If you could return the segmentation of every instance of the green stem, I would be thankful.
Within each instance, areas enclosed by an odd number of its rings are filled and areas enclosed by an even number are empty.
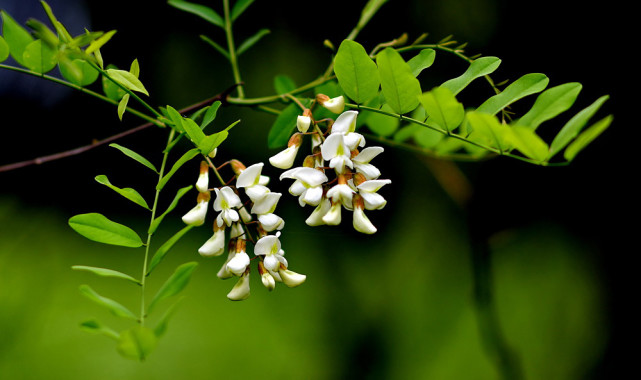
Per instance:
[[[232,68],[233,75],[235,81],[238,85],[237,89],[239,98],[244,98],[244,92],[243,88],[241,84],[242,82],[239,69],[236,50],[235,48],[232,31],[232,23],[230,13],[229,0],[223,0],[224,8],[224,14],[225,30],[229,54],[229,58]]]
[[[98,99],[117,106],[119,102],[87,88],[79,86],[67,81],[48,75],[17,67],[8,65],[0,64],[0,69],[5,69],[41,78],[73,89],[94,97]],[[154,124],[158,126],[164,126],[161,122],[141,112],[127,106],[126,111],[146,121]]]
[[[151,244],[152,234],[148,233],[143,264],[141,279],[141,292],[140,315],[140,322],[141,326],[144,326],[146,316],[145,309],[145,290],[147,274],[147,270],[149,259],[149,253]],[[162,180],[166,166],[168,155],[170,150],[169,147],[171,144],[175,134],[175,130],[172,128],[169,134],[168,140],[164,152],[161,166],[158,175],[158,184]],[[151,213],[150,226],[154,221],[156,214],[160,191],[162,191],[157,189],[155,195]]]
[[[235,98],[231,97],[226,99],[227,103],[242,106],[257,106],[272,103],[283,101],[287,96],[291,96],[305,92],[314,88],[329,81],[334,79],[333,75],[332,77],[321,77],[298,88],[293,90],[286,94],[281,94],[262,97],[254,98],[241,98],[237,97]]]

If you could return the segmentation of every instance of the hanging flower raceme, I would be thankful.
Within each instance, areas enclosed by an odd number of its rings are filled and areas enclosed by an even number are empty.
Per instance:
[[[280,179],[286,178],[295,179],[289,189],[290,194],[297,196],[300,206],[310,205],[316,207],[306,220],[306,224],[311,226],[340,224],[342,220],[342,208],[353,212],[353,225],[356,230],[363,233],[372,234],[377,230],[365,214],[364,210],[374,210],[384,208],[386,200],[376,192],[391,180],[378,180],[381,174],[380,170],[370,162],[385,150],[381,146],[365,147],[366,143],[364,136],[356,131],[358,111],[350,110],[343,112],[345,100],[341,97],[331,98],[320,93],[316,98],[316,102],[338,114],[335,120],[327,119],[315,122],[311,110],[307,109],[297,119],[298,132],[291,136],[287,149],[269,160],[274,166],[288,170],[281,174]],[[296,146],[296,153],[301,145],[302,134],[311,135],[312,153],[306,156],[303,166],[291,169],[296,157],[290,153],[285,160],[273,158],[285,156],[285,152]],[[326,169],[331,169],[336,176],[333,180],[329,178]],[[327,124],[327,132],[321,133],[320,124]]]
[[[214,187],[215,196],[213,207],[218,213],[213,224],[213,234],[198,250],[199,254],[205,257],[219,256],[223,254],[227,245],[227,258],[217,274],[220,279],[237,277],[238,281],[228,294],[228,298],[235,301],[247,299],[250,294],[249,280],[251,271],[251,261],[247,251],[247,242],[255,243],[255,255],[260,257],[257,267],[263,283],[268,290],[272,290],[277,282],[283,282],[288,286],[295,286],[303,282],[306,277],[287,269],[288,264],[283,256],[284,252],[281,248],[279,237],[285,223],[281,217],[275,214],[275,209],[282,194],[273,192],[268,188],[269,178],[261,174],[264,164],[258,163],[247,167],[237,160],[228,161],[235,175],[235,185],[230,181],[220,187]],[[204,224],[207,207],[210,199],[209,184],[209,170],[211,163],[202,163],[196,187],[199,191],[198,204],[195,208],[186,214],[183,220],[190,225],[196,226]],[[278,230],[275,235],[269,235],[269,232]],[[254,241],[252,236],[259,236],[258,241]],[[319,182],[315,186],[322,190]],[[241,197],[250,198],[244,202]],[[255,233],[249,232],[253,226]],[[318,171],[324,178],[323,173],[315,169],[309,169]]]

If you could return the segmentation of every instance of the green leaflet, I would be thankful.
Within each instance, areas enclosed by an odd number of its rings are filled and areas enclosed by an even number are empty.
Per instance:
[[[448,88],[455,96],[474,80],[480,77],[491,74],[493,72],[499,67],[501,60],[496,57],[482,57],[473,61],[465,72],[461,76],[449,80],[443,83],[440,87]]]
[[[195,157],[200,153],[198,148],[193,148],[182,155],[174,164],[168,173],[161,179],[156,187],[156,190],[160,191],[166,184],[169,180],[180,168],[184,164]]]
[[[251,48],[254,45],[261,39],[266,35],[270,33],[270,30],[266,29],[261,29],[252,36],[247,39],[238,47],[236,52],[238,56],[239,55],[240,55]]]
[[[228,51],[217,43],[208,37],[204,35],[200,35],[200,38],[211,46],[228,60],[230,60],[230,57]]]
[[[120,336],[117,332],[110,328],[101,324],[98,320],[93,319],[85,321],[80,324],[80,328],[88,332],[100,334],[116,340],[117,342],[120,338]]]
[[[231,11],[231,17],[232,21],[234,21],[252,4],[254,0],[237,0],[234,4]]]
[[[543,91],[549,82],[548,78],[544,74],[532,73],[524,75],[508,86],[500,93],[491,97],[478,107],[476,111],[479,112],[494,115],[506,107],[518,100],[526,96]]]
[[[117,113],[120,121],[121,120],[122,121],[123,116],[127,109],[128,102],[130,98],[130,94],[126,93],[119,102],[117,108]]]
[[[472,129],[469,139],[471,141],[497,148],[501,152],[505,151],[508,148],[511,134],[510,129],[499,121],[494,115],[475,111],[471,111],[466,114],[467,121]]]
[[[111,79],[124,87],[129,90],[134,91],[140,92],[148,96],[149,94],[142,83],[135,75],[128,71],[121,70],[115,69],[107,69],[106,72],[107,76],[111,78]]]
[[[154,270],[157,265],[161,262],[172,247],[188,232],[194,227],[189,224],[175,234],[162,245],[156,252],[152,258],[149,267],[147,274],[148,275]]]
[[[226,26],[223,18],[216,12],[212,9],[206,6],[185,1],[181,0],[169,0],[168,3],[169,5],[181,10],[191,13],[198,16],[212,24],[222,28]]]
[[[411,124],[402,127],[394,134],[393,139],[393,140],[397,142],[404,142],[408,140],[413,137],[415,133],[421,129],[425,129],[420,126],[421,125],[415,124]]]
[[[378,54],[376,60],[378,66],[381,82],[381,88],[387,102],[394,111],[401,115],[412,111],[418,106],[421,93],[420,83],[413,74],[411,68],[403,59],[397,51],[388,47]]]
[[[425,123],[430,126],[444,131],[451,132],[460,125],[464,118],[465,114],[463,106],[449,89],[445,87],[437,87],[425,93],[420,96],[420,101],[428,117]]]
[[[2,36],[0,36],[0,63],[6,60],[8,57],[10,53],[9,47],[8,45]]]
[[[292,103],[285,108],[276,119],[269,132],[268,137],[268,147],[273,149],[282,147],[286,145],[293,132],[296,127],[296,120],[301,111],[299,107],[296,104]]]
[[[149,206],[142,196],[135,190],[131,188],[126,188],[122,189],[115,186],[111,184],[107,176],[103,175],[99,175],[94,178],[97,182],[111,189],[122,196],[131,201],[146,209],[150,210]]]
[[[99,213],[89,213],[85,214],[80,214],[70,218],[68,222],[71,228],[81,235],[91,240],[102,243],[127,247],[141,247],[143,243],[138,235],[131,229],[121,224],[115,223]]]
[[[545,161],[548,154],[548,146],[529,126],[515,125],[515,126],[508,128],[512,133],[511,140],[513,146],[527,157],[537,161]]]
[[[69,80],[70,82],[79,86],[87,86],[94,82],[99,77],[99,72],[86,61],[79,59],[70,60],[69,58],[63,55],[60,59],[59,66],[61,73],[65,79]]]
[[[205,137],[198,145],[198,149],[200,150],[202,154],[207,156],[223,142],[228,136],[227,130],[229,129],[239,122],[240,120],[231,125],[225,130],[213,134]]]
[[[367,115],[366,125],[369,129],[377,135],[386,137],[391,135],[395,133],[398,128],[400,124],[400,120],[398,118],[390,117],[386,115],[374,112]],[[381,111],[392,112],[391,108],[386,104],[381,108]]]
[[[200,126],[203,131],[209,124],[210,124],[215,120],[217,113],[218,110],[221,105],[221,101],[215,101],[213,104],[208,107],[206,111]]]
[[[286,94],[296,89],[296,85],[293,79],[286,75],[278,75],[274,77],[274,88],[277,94]]]
[[[414,57],[407,62],[411,69],[414,76],[416,77],[425,69],[430,67],[434,63],[435,57],[435,51],[432,49],[424,49],[419,52],[419,54]]]
[[[575,101],[582,88],[582,84],[574,82],[564,84],[548,89],[539,95],[531,109],[522,117],[513,123],[524,126],[527,126],[533,130],[536,130],[540,124],[557,116],[571,107]]]
[[[161,223],[165,216],[170,212],[177,206],[178,202],[194,185],[189,185],[189,186],[179,189],[177,193],[172,201],[166,210],[159,216],[155,218],[153,222],[152,222],[148,231],[150,235],[154,234],[158,227]]]
[[[166,107],[167,115],[171,121],[174,126],[174,130],[175,129],[179,132],[185,132],[184,127],[183,116],[176,110],[172,107],[168,106]]]
[[[157,343],[157,338],[153,331],[149,328],[138,325],[130,329],[121,332],[116,350],[124,357],[129,359],[143,361],[154,349]]]
[[[75,265],[71,268],[75,270],[86,271],[95,274],[99,276],[106,277],[117,278],[127,280],[139,285],[142,284],[138,280],[131,276],[118,271],[113,270],[109,269],[87,266]]]
[[[596,100],[595,102],[578,113],[567,122],[554,139],[551,144],[548,159],[552,158],[554,156],[569,144],[580,132],[587,123],[599,109],[605,101],[609,100],[609,96],[605,95]]]
[[[57,50],[59,44],[59,40],[57,36],[45,25],[39,21],[33,19],[29,19],[25,24],[32,29],[32,36],[43,41],[47,46],[53,50]]]
[[[86,54],[90,54],[96,51],[106,44],[112,37],[116,32],[117,31],[113,30],[106,33],[100,37],[95,40],[91,41],[91,42],[85,51]]]
[[[107,97],[113,100],[117,101],[121,100],[126,93],[126,91],[124,90],[106,76],[102,75],[101,79],[103,91]],[[110,64],[106,68],[116,68],[115,66]]]
[[[148,313],[151,313],[157,303],[163,300],[179,293],[185,288],[189,281],[194,270],[198,264],[197,262],[188,262],[177,267],[173,274],[166,281],[156,294],[149,305],[148,309]]]
[[[202,141],[206,137],[204,133],[198,124],[193,120],[189,118],[182,118],[182,124],[183,128],[189,137],[192,142],[198,147]],[[168,105],[168,109],[170,108]]]
[[[0,11],[3,21],[3,36],[9,48],[9,51],[12,57],[21,65],[26,67],[23,56],[26,47],[34,40],[26,29],[21,26],[8,14],[4,11]]]
[[[373,98],[377,95],[380,84],[379,72],[376,65],[359,43],[349,40],[344,40],[341,44],[334,60],[334,71],[341,87],[345,94],[357,103],[362,104]]]
[[[113,143],[108,146],[118,149],[127,156],[136,161],[155,172],[158,173],[158,171],[153,164],[139,154],[127,148],[115,143]]]
[[[81,285],[79,289],[82,294],[97,304],[106,308],[116,316],[134,320],[137,320],[137,318],[131,311],[121,304],[109,298],[102,296],[96,292],[88,285]]]
[[[594,124],[587,129],[583,132],[567,147],[564,153],[564,158],[568,161],[572,161],[580,151],[581,151],[609,127],[613,119],[613,115],[609,115]]]
[[[177,306],[183,298],[181,298],[172,305],[167,309],[154,329],[154,333],[158,338],[162,336],[166,332],[168,325],[169,320],[175,311]]]
[[[42,40],[35,40],[27,45],[23,53],[23,62],[26,67],[35,72],[43,74],[52,70],[57,65],[57,51],[50,48],[47,44],[43,44]]]

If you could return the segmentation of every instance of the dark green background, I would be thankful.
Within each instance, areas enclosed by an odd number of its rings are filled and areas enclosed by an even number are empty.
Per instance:
[[[257,378],[325,379],[348,378],[495,379],[498,371],[484,350],[474,311],[470,246],[487,241],[492,252],[496,303],[507,341],[518,353],[528,379],[605,379],[629,367],[629,345],[638,329],[631,307],[638,298],[633,295],[636,212],[632,143],[639,133],[625,105],[633,84],[629,78],[625,11],[612,2],[595,7],[548,1],[520,5],[506,1],[436,1],[389,1],[358,39],[367,49],[408,32],[411,39],[430,31],[429,43],[453,33],[458,41],[469,41],[467,53],[499,56],[503,61],[494,80],[513,79],[530,71],[548,74],[551,86],[579,80],[585,86],[572,111],[577,112],[605,93],[612,96],[598,116],[614,113],[615,123],[568,167],[546,169],[503,158],[454,166],[468,179],[474,194],[469,204],[461,210],[434,178],[430,168],[453,169],[389,147],[376,162],[392,183],[380,191],[389,200],[385,210],[368,213],[380,232],[369,238],[353,231],[348,222],[338,228],[308,228],[303,222],[312,209],[302,209],[285,193],[277,211],[287,220],[282,239],[292,269],[308,274],[308,281],[296,290],[280,286],[270,295],[254,275],[250,300],[232,304],[224,296],[234,284],[214,277],[223,259],[202,260],[195,251],[209,235],[207,227],[193,231],[177,246],[149,283],[153,289],[180,263],[195,260],[201,262],[165,337],[144,365],[119,358],[111,341],[79,331],[78,323],[92,316],[118,329],[127,327],[80,295],[76,287],[83,283],[128,305],[136,305],[138,293],[128,285],[69,270],[75,264],[109,267],[134,274],[139,271],[142,251],[102,246],[83,239],[66,226],[66,220],[76,213],[99,212],[144,231],[147,217],[92,179],[104,173],[118,186],[132,186],[149,199],[152,176],[111,148],[100,148],[83,155],[0,175],[0,379]],[[59,19],[77,35],[85,25],[94,30],[119,30],[103,53],[105,60],[125,68],[137,57],[153,104],[183,107],[222,91],[233,83],[229,68],[220,56],[197,38],[201,33],[223,43],[222,31],[161,2],[50,2]],[[322,43],[325,38],[338,45],[356,23],[361,2],[285,3],[258,1],[238,21],[237,41],[264,27],[273,32],[240,59],[248,97],[271,95],[273,76],[288,73],[299,85],[314,79],[332,59]],[[120,124],[113,107],[40,80],[0,71],[0,163],[4,164],[69,149],[138,125],[133,115]],[[220,159],[237,158],[249,165],[277,153],[266,149],[266,136],[274,117],[246,109],[231,107],[220,110],[217,128],[242,118],[219,153]],[[464,71],[463,63],[439,53],[433,68],[421,74],[424,90]],[[166,136],[153,129],[120,141],[153,160]],[[46,17],[36,1],[1,0],[0,5],[19,21]],[[181,227],[178,216],[193,204],[187,195],[172,220],[159,231],[158,243]],[[465,104],[478,104],[479,96],[490,96],[480,83],[466,93]],[[274,191],[287,192],[287,185],[278,181],[279,170],[265,167]],[[542,126],[539,132],[550,138],[569,116]],[[193,182],[197,167],[177,175],[176,188]]]

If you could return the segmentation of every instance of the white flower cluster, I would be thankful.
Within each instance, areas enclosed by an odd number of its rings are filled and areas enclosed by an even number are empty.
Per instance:
[[[216,196],[212,207],[218,213],[213,225],[213,236],[204,243],[198,251],[203,257],[222,256],[225,246],[229,247],[227,259],[217,274],[218,278],[225,279],[239,276],[239,280],[227,296],[231,300],[244,300],[250,296],[250,257],[247,253],[247,240],[253,241],[248,228],[254,225],[258,238],[254,246],[254,254],[258,259],[258,269],[263,285],[270,291],[274,289],[276,282],[282,282],[289,287],[297,286],[305,282],[306,276],[289,270],[279,238],[285,223],[282,218],[273,213],[282,194],[271,192],[268,187],[269,177],[261,175],[263,163],[258,163],[248,167],[236,160],[232,160],[231,164],[236,176],[236,187],[226,186],[213,189]],[[209,180],[209,164],[203,161],[200,167],[200,174],[195,186],[199,192],[196,206],[181,219],[188,225],[199,226],[204,224],[210,199]],[[250,212],[241,200],[239,189],[244,189],[245,195],[249,198]],[[229,242],[227,242],[226,232],[229,228]],[[252,215],[257,216],[255,222]],[[268,233],[276,231],[272,236]]]
[[[332,124],[327,133],[323,134],[318,125],[313,119],[311,111],[307,109],[297,119],[297,132],[292,135],[286,149],[270,158],[270,162],[273,166],[283,169],[289,169],[281,174],[280,179],[287,178],[295,180],[289,189],[290,194],[298,196],[300,206],[310,205],[316,208],[305,222],[310,226],[327,225],[337,225],[341,223],[341,208],[353,211],[353,226],[357,231],[368,234],[372,234],[378,231],[365,214],[364,210],[376,210],[385,207],[386,201],[377,191],[383,186],[392,182],[388,180],[378,179],[381,174],[379,169],[369,162],[383,151],[382,147],[365,147],[366,142],[363,136],[355,131],[358,112],[353,110],[343,112],[344,108],[344,101],[342,97],[330,99],[325,95],[319,95],[316,100],[331,111],[340,114]],[[306,157],[302,166],[291,169],[303,139],[303,135],[311,135],[312,143],[312,154]],[[327,175],[327,170],[332,170],[337,178],[330,181]],[[308,132],[311,126],[314,131]]]

